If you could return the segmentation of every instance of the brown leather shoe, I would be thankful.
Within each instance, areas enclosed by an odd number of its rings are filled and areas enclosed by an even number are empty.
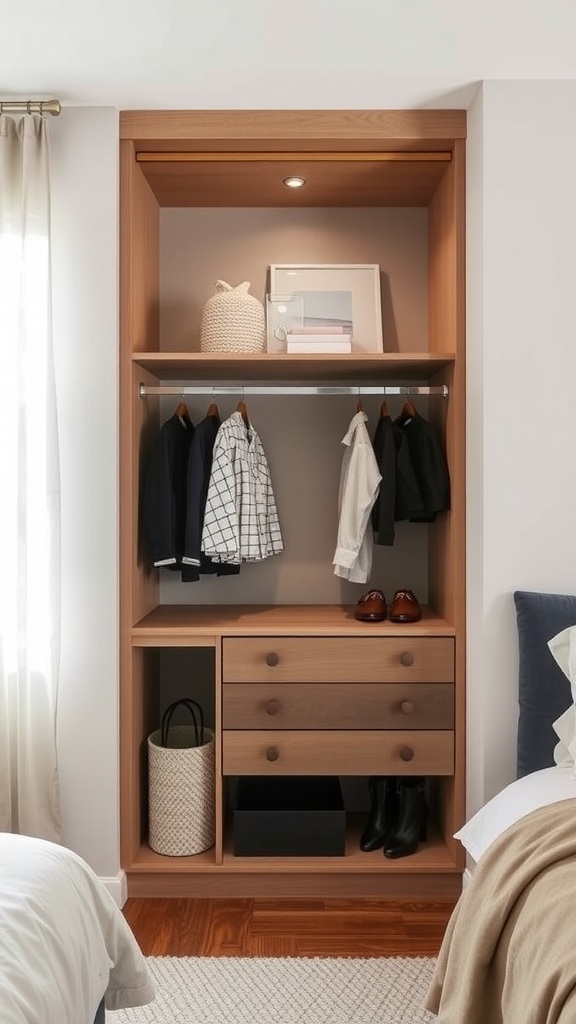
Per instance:
[[[385,598],[383,592],[377,588],[368,592],[358,601],[354,614],[356,619],[360,621],[372,622],[376,622],[384,620],[387,614],[387,610]]]
[[[420,605],[414,594],[411,590],[403,589],[395,591],[390,614],[390,621],[395,622],[405,622],[410,623],[418,621],[421,617],[422,613]]]

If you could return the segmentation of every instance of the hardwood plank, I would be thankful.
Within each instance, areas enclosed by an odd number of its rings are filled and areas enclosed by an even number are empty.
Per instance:
[[[130,898],[124,908],[124,914],[146,956],[249,956],[272,957],[293,956],[348,957],[436,955],[455,903],[453,899],[418,902],[370,899],[285,900],[275,899],[229,899]]]

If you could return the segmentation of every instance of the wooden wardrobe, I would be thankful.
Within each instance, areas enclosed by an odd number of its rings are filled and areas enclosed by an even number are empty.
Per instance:
[[[120,766],[121,858],[130,896],[452,896],[459,892],[464,864],[461,846],[452,837],[465,815],[465,112],[460,110],[200,111],[125,111],[120,114]],[[394,547],[375,550],[372,578],[365,587],[337,580],[332,571],[341,440],[357,407],[354,396],[245,398],[268,455],[285,543],[284,554],[241,570],[239,576],[183,584],[175,573],[150,566],[140,525],[143,478],[154,437],[179,400],[146,390],[164,386],[213,388],[223,420],[249,385],[431,386],[445,389],[445,396],[422,399],[422,409],[442,437],[451,477],[451,508],[427,525],[398,524]],[[201,354],[199,329],[203,304],[219,277],[234,285],[250,279],[252,293],[264,301],[269,264],[379,263],[382,275],[383,351],[321,356]],[[181,695],[200,696],[216,738],[216,842],[211,850],[187,858],[154,854],[147,842],[147,736],[158,727],[163,707]],[[344,857],[234,857],[231,838],[234,782],[243,775],[341,776],[351,794]],[[392,860],[359,850],[367,776],[425,775],[432,816],[427,839],[412,856]],[[353,616],[354,605],[363,592],[377,585],[390,601],[394,587],[412,586],[424,608],[416,624],[360,623]],[[204,416],[210,398],[185,396],[193,421]],[[363,400],[372,432],[382,399]],[[308,182],[299,191],[284,188],[282,180],[294,173]]]

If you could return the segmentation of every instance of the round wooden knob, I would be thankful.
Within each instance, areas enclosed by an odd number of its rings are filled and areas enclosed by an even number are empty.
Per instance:
[[[410,652],[403,652],[400,656],[400,660],[402,665],[407,667],[412,665],[414,661],[414,655]]]
[[[400,705],[401,712],[405,715],[410,715],[415,711],[415,706],[413,702],[409,700],[403,700]]]
[[[406,747],[401,748],[400,753],[400,757],[402,761],[407,762],[411,761],[414,756],[414,752],[412,748],[406,746]]]
[[[279,749],[276,747],[269,747],[266,752],[266,757],[269,762],[274,762],[278,760],[279,756]]]
[[[266,710],[267,714],[272,715],[277,714],[280,706],[278,699],[270,699],[266,705]]]
[[[266,656],[265,660],[267,665],[271,667],[278,665],[280,659],[278,654],[274,652],[269,652]]]

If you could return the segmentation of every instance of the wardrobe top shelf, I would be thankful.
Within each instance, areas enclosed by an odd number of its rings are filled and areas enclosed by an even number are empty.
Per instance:
[[[438,372],[452,365],[456,359],[453,353],[364,353],[332,356],[308,354],[304,356],[265,353],[257,355],[222,353],[215,354],[176,352],[137,352],[132,355],[132,363],[154,374],[158,379],[171,380],[195,379],[213,382],[215,379],[246,383],[250,381],[313,382],[330,382],[399,381],[404,379],[428,381]]]

